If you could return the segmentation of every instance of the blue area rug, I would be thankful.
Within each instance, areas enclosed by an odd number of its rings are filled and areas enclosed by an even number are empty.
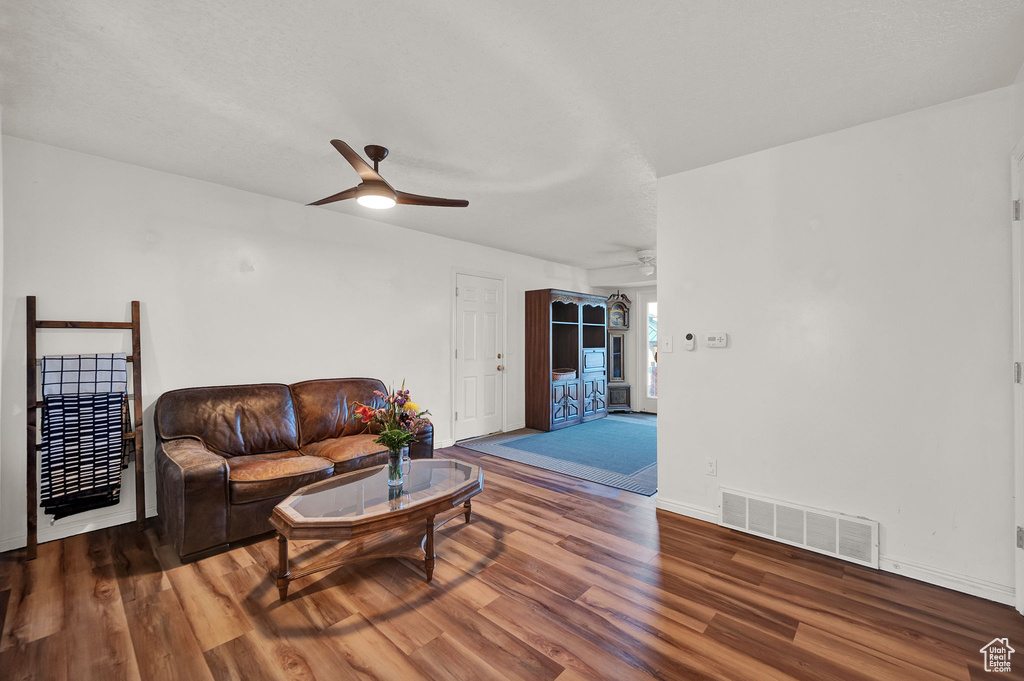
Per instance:
[[[561,430],[532,435],[504,443],[506,447],[591,466],[625,475],[633,475],[656,462],[657,451],[656,446],[657,430],[644,423],[631,423],[605,418]]]
[[[632,414],[624,415],[614,414],[605,418],[551,432],[542,432],[526,429],[460,442],[461,446],[488,454],[649,496],[657,492],[657,471],[656,416]]]

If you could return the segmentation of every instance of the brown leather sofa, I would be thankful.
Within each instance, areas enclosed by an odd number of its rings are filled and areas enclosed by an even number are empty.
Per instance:
[[[376,435],[350,415],[355,402],[373,404],[375,390],[385,391],[385,385],[374,378],[311,380],[290,385],[266,384],[190,388],[171,391],[159,397],[155,409],[158,510],[175,549],[185,562],[224,550],[230,543],[272,530],[269,520],[273,507],[297,488],[339,473],[386,463],[387,450],[373,442]],[[433,431],[429,425],[420,431],[410,449],[411,458],[433,457]]]

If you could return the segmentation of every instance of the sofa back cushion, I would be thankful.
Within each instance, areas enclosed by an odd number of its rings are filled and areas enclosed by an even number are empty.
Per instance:
[[[166,440],[187,437],[198,438],[210,449],[225,456],[239,456],[298,449],[298,429],[289,387],[281,384],[253,384],[247,385],[190,388],[171,391],[161,396],[157,402],[155,416],[159,437]]]
[[[386,388],[380,380],[368,378],[316,379],[291,385],[300,434],[300,447],[313,442],[362,433],[367,429],[366,425],[350,418],[355,403],[371,404],[375,399],[374,390],[384,392]]]

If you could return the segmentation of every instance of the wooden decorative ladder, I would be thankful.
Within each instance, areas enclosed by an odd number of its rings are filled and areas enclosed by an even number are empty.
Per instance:
[[[133,432],[124,434],[123,439],[133,439],[135,447],[135,467],[136,525],[139,532],[145,529],[146,516],[143,435],[141,339],[140,301],[131,301],[131,322],[58,321],[37,319],[36,296],[28,296],[26,305],[27,333],[26,341],[27,361],[27,483],[26,491],[27,507],[27,560],[34,560],[37,555],[38,475],[37,456],[42,447],[38,440],[38,410],[42,408],[44,403],[39,397],[36,373],[36,342],[38,329],[115,329],[132,330],[132,354],[127,356],[127,361],[132,364],[134,414]]]

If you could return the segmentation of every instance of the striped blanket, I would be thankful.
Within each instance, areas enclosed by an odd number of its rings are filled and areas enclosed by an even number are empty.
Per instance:
[[[114,354],[51,356],[43,358],[42,369],[44,402],[42,435],[41,502],[45,512],[57,519],[92,509],[115,505],[119,502],[122,468],[126,465],[128,452],[122,434],[128,430],[126,383],[127,375],[125,353]]]

